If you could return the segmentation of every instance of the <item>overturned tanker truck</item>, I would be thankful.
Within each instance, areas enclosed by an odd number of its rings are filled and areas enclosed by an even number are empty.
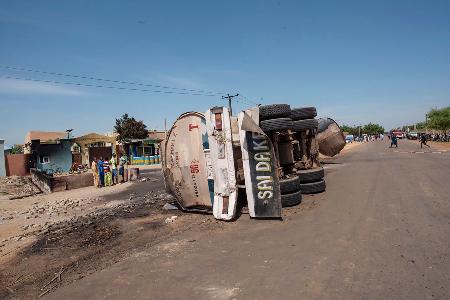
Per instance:
[[[333,156],[339,153],[345,145],[345,139],[338,125],[331,119],[316,119],[317,112],[315,107],[292,108],[287,104],[275,104],[255,107],[241,112],[233,117],[227,107],[213,107],[204,113],[188,112],[181,115],[174,123],[161,145],[163,170],[166,190],[174,195],[180,207],[185,211],[212,212],[215,218],[223,220],[233,220],[241,207],[248,206],[249,215],[253,218],[281,218],[281,208],[301,204],[303,194],[308,194],[324,192],[326,188],[323,169],[319,160],[319,152],[327,156]]]

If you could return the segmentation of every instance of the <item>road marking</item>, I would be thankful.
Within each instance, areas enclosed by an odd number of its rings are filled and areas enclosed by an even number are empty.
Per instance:
[[[430,154],[428,153],[441,154],[445,153],[447,152],[443,150],[437,151],[405,151],[393,150],[394,153],[411,154]]]

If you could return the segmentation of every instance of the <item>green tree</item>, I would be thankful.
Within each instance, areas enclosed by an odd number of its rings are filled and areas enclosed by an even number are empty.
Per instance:
[[[370,123],[368,124],[363,126],[362,129],[362,133],[369,134],[379,134],[384,133],[385,129],[381,125],[377,124]]]
[[[142,121],[138,121],[133,117],[131,117],[126,113],[119,118],[115,120],[115,124],[114,128],[116,133],[118,134],[117,139],[118,141],[123,142],[129,141],[133,139],[145,139],[148,135],[148,131],[146,126]]]
[[[354,130],[354,128],[350,126],[346,125],[342,125],[340,126],[341,130],[341,131],[346,132],[350,134],[352,134],[352,133]]]
[[[419,130],[425,129],[427,127],[427,123],[425,122],[420,122],[416,124],[416,129]]]
[[[431,109],[428,113],[427,115],[428,119],[427,126],[432,129],[440,130],[445,131],[449,129],[450,129],[450,106],[440,109]]]
[[[23,154],[23,146],[21,145],[15,144],[15,145],[11,147],[10,153],[13,154]]]

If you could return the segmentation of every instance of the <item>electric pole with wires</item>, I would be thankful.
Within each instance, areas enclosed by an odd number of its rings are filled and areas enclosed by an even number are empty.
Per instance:
[[[240,96],[238,95],[240,94],[232,95],[227,94],[227,96],[222,96],[222,99],[228,99],[228,103],[230,114],[231,116],[232,114],[232,98]]]

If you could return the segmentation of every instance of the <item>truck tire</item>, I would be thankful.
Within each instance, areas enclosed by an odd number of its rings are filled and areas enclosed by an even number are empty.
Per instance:
[[[292,129],[296,132],[304,131],[307,130],[316,129],[318,126],[318,120],[314,119],[304,119],[306,120],[301,120],[293,121],[293,127]]]
[[[282,207],[287,207],[297,205],[301,203],[302,199],[302,195],[301,191],[298,191],[293,193],[281,195],[281,199]]]
[[[280,180],[280,188],[281,194],[287,194],[299,191],[300,187],[300,179],[297,175],[291,178],[281,179]]]
[[[324,192],[326,188],[326,185],[324,180],[320,180],[320,181],[308,183],[304,183],[300,184],[300,189],[303,195],[304,194],[312,194]]]
[[[263,131],[267,132],[276,131],[281,131],[285,130],[292,129],[293,125],[293,123],[292,119],[288,118],[278,118],[274,119],[264,120],[260,122],[260,127]]]
[[[301,184],[302,183],[308,183],[320,181],[324,178],[324,171],[323,167],[319,167],[321,168],[312,169],[302,170],[297,171],[298,176],[299,176]]]
[[[259,114],[260,120],[265,120],[279,118],[285,117],[289,117],[291,113],[290,105],[286,104],[274,104],[270,105],[263,105],[259,107]]]
[[[316,117],[317,115],[317,111],[315,107],[305,107],[301,108],[297,108],[291,109],[291,119],[296,120],[312,119]]]

